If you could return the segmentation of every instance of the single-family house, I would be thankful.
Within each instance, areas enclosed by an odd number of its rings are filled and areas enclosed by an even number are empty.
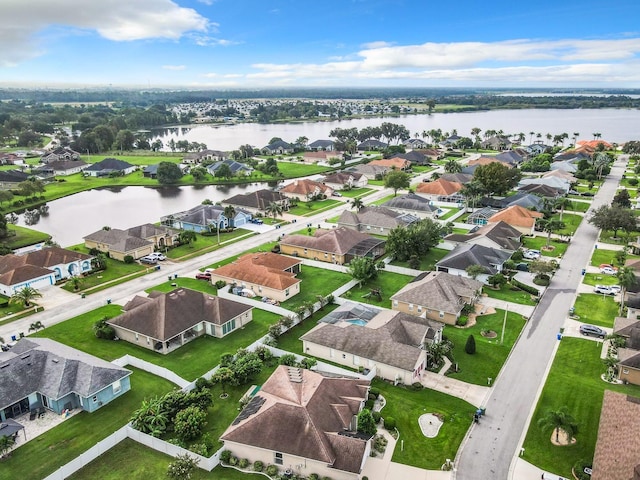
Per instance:
[[[215,176],[219,169],[224,165],[228,166],[233,176],[249,176],[253,173],[254,169],[249,165],[229,159],[218,161],[208,166],[207,165],[207,170],[211,175]]]
[[[432,201],[460,204],[466,200],[460,192],[464,186],[461,183],[453,182],[440,178],[430,182],[423,182],[418,185],[416,189],[416,193]]]
[[[290,144],[282,140],[278,140],[262,148],[262,152],[266,155],[285,154],[290,154],[294,152],[294,147]]]
[[[411,169],[411,161],[395,156],[397,157],[376,160],[372,160],[369,164],[370,165],[386,167],[391,170],[400,170],[405,171]]]
[[[483,284],[477,280],[440,271],[425,272],[417,277],[410,283],[406,285],[391,297],[391,309],[417,316],[423,316],[429,319],[447,324],[454,325],[460,317],[465,305],[473,306],[481,293]]]
[[[284,210],[288,210],[289,206],[289,198],[284,195],[280,192],[266,189],[262,189],[249,193],[236,195],[227,199],[222,202],[223,206],[231,205],[237,208],[246,210],[252,213],[262,212],[262,213],[266,212],[272,202],[281,206]]]
[[[420,381],[420,375],[427,365],[426,351],[425,346],[433,342],[437,343],[441,340],[443,324],[429,319],[395,311],[383,310],[367,321],[356,319],[330,323],[322,321],[315,327],[301,337],[304,353],[352,368],[360,368],[375,369],[376,376],[388,380],[408,385]]]
[[[295,234],[291,235],[286,235],[279,241],[280,249],[283,254],[343,265],[349,263],[354,257],[364,257],[379,258],[384,252],[384,240],[344,227],[339,227],[331,230],[317,229],[312,236]]]
[[[214,284],[218,280],[252,291],[256,295],[273,299],[279,301],[284,301],[292,297],[300,292],[300,279],[296,278],[301,269],[302,260],[269,252],[249,253],[242,256],[233,262],[217,268],[211,272],[211,280]]]
[[[7,254],[0,257],[0,291],[3,295],[10,296],[27,286],[38,289],[54,284],[58,281],[89,272],[92,268],[91,263],[93,256],[57,247],[49,247],[32,251],[23,255]]]
[[[457,134],[453,134],[439,142],[438,144],[441,148],[445,149],[452,148],[456,147],[457,142],[463,138]]]
[[[12,152],[4,152],[0,153],[0,164],[3,165],[12,165],[22,163],[24,163],[24,157],[19,156]]]
[[[459,183],[465,185],[473,180],[473,175],[464,173],[443,173],[438,177],[444,180],[451,182]]]
[[[307,149],[318,151],[330,151],[334,150],[335,146],[335,142],[331,140],[325,140],[319,139],[312,142],[307,145]]]
[[[640,451],[637,440],[640,436],[640,398],[610,390],[604,390],[604,395],[597,434],[597,439],[593,461],[591,476],[591,480],[635,480],[640,479]]]
[[[536,156],[541,154],[546,153],[552,149],[552,147],[544,144],[540,142],[537,142],[522,148],[526,149],[530,156]]]
[[[522,191],[520,191],[512,195],[500,198],[490,197],[483,197],[480,201],[481,205],[499,209],[506,208],[510,206],[517,205],[527,209],[539,211],[542,209],[543,201],[540,196]]]
[[[84,170],[90,165],[81,160],[60,160],[58,161],[52,161],[40,167],[33,169],[32,173],[46,178],[56,176],[66,176],[82,172]]]
[[[197,152],[193,152],[185,154],[182,161],[187,164],[199,164],[205,161],[215,161],[215,162],[224,160],[228,158],[227,152],[220,151],[207,149]]]
[[[431,161],[430,157],[429,157],[420,151],[416,150],[413,150],[408,152],[395,154],[393,157],[396,158],[401,158],[410,161],[412,165],[420,165],[418,166],[430,165]]]
[[[128,256],[138,259],[151,253],[158,249],[177,244],[179,235],[177,231],[167,227],[148,224],[142,225],[125,230],[118,229],[100,230],[84,237],[85,246],[90,249],[95,249],[102,252],[107,253],[113,258],[122,261]]]
[[[301,201],[307,201],[329,197],[334,193],[334,189],[331,187],[322,183],[308,179],[296,179],[291,183],[290,183],[279,190],[280,193],[290,198],[295,198]]]
[[[530,193],[545,198],[556,198],[563,195],[563,191],[559,189],[547,185],[535,184],[528,184],[519,187],[517,191],[522,192]]]
[[[47,338],[21,338],[9,351],[0,353],[0,421],[18,417],[33,410],[44,408],[59,414],[78,408],[88,412],[93,412],[130,390],[130,371],[106,361]]]
[[[390,200],[382,204],[381,206],[402,214],[407,214],[421,218],[430,218],[434,219],[439,217],[443,211],[438,207],[433,205],[431,201],[421,196],[414,193],[410,193],[394,197]]]
[[[635,350],[640,350],[640,319],[627,317],[616,317],[614,320],[613,334],[621,336],[625,339],[625,347]]]
[[[147,223],[127,229],[126,232],[130,235],[148,240],[154,244],[155,248],[159,250],[179,244],[179,232],[174,229],[164,226]]]
[[[524,161],[524,157],[515,150],[508,150],[502,152],[498,154],[495,158],[505,164],[511,167],[516,167]]]
[[[414,150],[422,155],[426,156],[428,161],[433,161],[441,159],[445,157],[445,153],[441,151],[436,148],[425,148],[418,150]]]
[[[618,362],[617,366],[618,370],[618,379],[623,382],[630,383],[636,385],[640,385],[640,350],[629,348],[618,348]]]
[[[382,150],[388,147],[388,144],[375,139],[369,139],[364,141],[357,145],[357,151],[375,151]]]
[[[425,149],[429,147],[429,143],[424,140],[415,138],[411,138],[413,139],[408,139],[402,142],[405,147],[412,149]]]
[[[0,172],[0,190],[10,190],[18,187],[20,183],[28,180],[30,176],[27,174],[19,170],[5,170]]]
[[[545,185],[556,189],[561,191],[563,195],[568,193],[571,188],[571,182],[565,179],[552,176],[545,178],[524,178],[519,181],[518,185],[518,189],[526,185],[532,184]]]
[[[310,163],[314,164],[319,162],[328,163],[338,161],[342,161],[344,157],[343,151],[341,152],[330,150],[320,150],[318,151],[305,151],[303,154],[303,161],[306,163]]]
[[[295,472],[306,477],[312,474],[337,480],[358,480],[371,451],[371,439],[357,433],[357,416],[368,397],[369,380],[333,375],[280,365],[221,436],[225,448],[238,458],[247,458],[253,462],[276,465],[280,469]]]
[[[481,142],[481,149],[502,150],[507,150],[511,149],[513,144],[508,137],[500,135],[496,135],[498,136],[493,136]]]
[[[49,152],[44,154],[40,159],[40,163],[47,164],[51,162],[63,161],[76,160],[80,160],[80,153],[75,151],[68,147],[59,147]]]
[[[115,331],[118,338],[131,343],[163,354],[167,354],[200,336],[207,335],[221,338],[238,329],[242,328],[252,320],[252,307],[235,301],[184,288],[179,288],[167,293],[153,291],[147,296],[136,296],[124,305],[123,313],[106,321]]]
[[[551,171],[552,170],[561,170],[572,174],[576,172],[577,172],[578,169],[576,164],[572,162],[568,161],[554,161],[550,166]]]
[[[454,233],[444,237],[444,241],[456,244],[464,243],[469,244],[477,244],[492,248],[501,249],[514,252],[522,246],[521,238],[523,234],[515,228],[500,220],[499,222],[487,224],[479,228],[472,233],[462,234]]]
[[[421,218],[409,213],[403,213],[381,206],[366,206],[355,212],[348,210],[343,211],[338,220],[338,226],[347,228],[361,232],[386,236],[393,229],[399,227],[406,227],[414,223],[418,222]]]
[[[487,282],[487,278],[502,271],[504,263],[510,258],[511,252],[505,250],[492,248],[477,244],[460,244],[439,261],[436,264],[436,271],[446,272],[464,277],[470,277],[466,269],[473,265],[478,265],[484,268],[484,272],[476,277],[476,279],[485,283]]]
[[[135,171],[137,167],[125,161],[113,158],[106,158],[101,161],[92,164],[85,169],[86,174],[93,177],[97,177],[108,176],[114,174],[123,175],[121,176],[127,175]]]
[[[345,171],[352,173],[356,173],[364,175],[368,180],[382,180],[384,176],[391,168],[384,166],[379,165],[363,164],[359,164],[354,167],[350,167]]]
[[[225,208],[218,205],[203,205],[201,204],[183,212],[179,212],[168,215],[161,218],[161,223],[177,229],[194,231],[200,233],[230,227],[239,227],[246,224],[252,219],[252,215],[248,212],[240,209],[234,209],[234,214],[232,218],[227,218],[224,212]]]
[[[322,179],[322,183],[330,187],[335,191],[354,188],[364,188],[368,183],[368,179],[364,174],[352,172],[337,172],[326,176]]]
[[[553,158],[553,163],[560,162],[566,162],[572,164],[576,164],[583,160],[591,161],[592,154],[582,150],[573,149],[557,153]]]
[[[545,216],[541,213],[533,211],[518,205],[513,205],[496,213],[488,219],[488,223],[502,221],[517,229],[524,234],[529,235],[533,235],[535,230],[535,225],[537,220]]]
[[[576,143],[578,147],[588,147],[594,150],[598,148],[601,143],[604,146],[606,150],[609,150],[613,148],[612,144],[606,141],[605,141],[598,139],[596,140],[578,140]]]
[[[564,170],[557,169],[555,170],[551,170],[545,173],[540,177],[545,178],[559,178],[568,182],[573,183],[577,182],[577,178],[573,174],[569,172]]]
[[[507,167],[512,168],[516,165],[511,163],[510,159],[501,158],[498,156],[490,156],[484,155],[474,160],[470,160],[467,165],[470,166],[485,166],[497,162]]]
[[[500,210],[498,209],[486,206],[478,209],[472,212],[467,218],[466,223],[473,225],[477,225],[481,226],[487,224],[492,216]]]

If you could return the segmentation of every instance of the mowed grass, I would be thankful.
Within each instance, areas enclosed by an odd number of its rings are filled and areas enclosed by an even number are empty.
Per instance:
[[[413,277],[379,270],[377,278],[369,281],[360,286],[357,285],[351,289],[343,296],[346,298],[351,298],[356,301],[384,307],[389,309],[391,305],[390,297],[411,281]],[[377,289],[381,290],[381,300],[373,296],[363,297],[370,293],[372,289]]]
[[[419,270],[426,271],[431,271],[435,270],[435,264],[447,255],[450,251],[445,249],[437,248],[432,248],[425,256],[420,259],[420,263]],[[402,261],[394,260],[389,263],[392,265],[409,268],[408,261]]]
[[[613,327],[614,320],[619,312],[619,304],[615,301],[613,297],[596,294],[579,294],[574,305],[575,311],[575,315],[579,316],[581,322],[595,325],[603,327]]]
[[[166,393],[175,387],[171,382],[135,368],[126,367],[134,372],[131,376],[131,390],[93,413],[82,412],[67,419],[63,423],[14,450],[9,459],[3,461],[0,470],[0,480],[14,480],[18,478],[25,480],[39,480],[54,472],[58,468],[72,460],[128,422],[133,412],[139,408],[143,399]]]
[[[616,385],[605,383],[600,377],[606,370],[600,358],[601,343],[577,338],[564,337],[560,344],[530,425],[524,443],[524,459],[542,469],[550,471],[567,478],[572,478],[571,468],[576,461],[593,459],[603,398],[604,390],[614,390],[640,398],[640,387],[632,385]],[[555,410],[566,405],[569,413],[577,420],[578,427],[577,442],[569,446],[555,446],[550,442],[552,431],[541,431],[537,423],[549,410]]]
[[[352,198],[359,198],[367,195],[377,190],[361,187],[363,188],[354,188],[350,190],[340,190],[339,192],[343,197]]]
[[[292,215],[306,216],[330,209],[344,203],[340,201],[331,199],[326,199],[324,200],[308,202],[303,202],[294,207],[291,207],[288,213]]]
[[[598,266],[602,264],[610,264],[616,266],[620,266],[617,261],[616,256],[618,252],[617,250],[612,250],[600,248],[594,250],[591,259],[591,266]],[[640,256],[637,255],[627,254],[626,259],[629,260],[636,260],[640,259]]]
[[[309,165],[304,163],[282,162],[277,162],[278,168],[281,174],[288,178],[300,177],[322,173],[332,170],[332,167],[313,165]]]
[[[122,306],[112,304],[97,309],[40,331],[35,336],[51,338],[72,347],[110,361],[128,354],[169,369],[185,379],[191,381],[206,373],[218,364],[222,353],[233,353],[238,349],[247,346],[267,333],[269,326],[277,321],[280,316],[258,309],[253,309],[253,320],[244,327],[235,331],[220,339],[205,335],[197,338],[174,351],[166,355],[123,341],[110,341],[96,338],[92,328],[95,322],[106,316],[112,318],[121,313]]]
[[[573,235],[577,229],[583,219],[583,217],[579,215],[575,214],[563,213],[562,221],[566,227],[554,233],[561,235]],[[552,215],[551,219],[559,220],[559,213]]]
[[[618,280],[616,275],[608,275],[599,273],[595,274],[591,273],[587,273],[583,278],[583,283],[589,285],[618,285]]]
[[[568,243],[559,241],[552,238],[550,244],[551,250],[546,250],[547,240],[547,236],[523,237],[523,247],[530,249],[539,250],[543,256],[552,257],[561,257],[566,251],[568,247]]]
[[[443,333],[455,344],[452,354],[454,362],[458,364],[458,372],[448,373],[449,377],[470,383],[486,386],[488,378],[496,378],[526,322],[522,315],[512,312],[507,313],[506,327],[504,333],[504,342],[500,344],[505,311],[496,309],[496,313],[477,317],[477,323],[469,328],[460,328],[447,325]],[[476,353],[472,355],[467,354],[464,348],[469,335],[473,335],[476,343]],[[481,334],[482,330],[491,330],[497,333],[496,339],[485,338]]]
[[[278,348],[291,352],[307,356],[309,356],[303,352],[303,345],[299,338],[315,327],[322,318],[340,306],[336,304],[327,305],[321,310],[314,313],[312,317],[308,317],[297,325],[293,327],[278,338]],[[322,361],[327,361],[323,359],[318,359]]]
[[[489,286],[483,287],[483,292],[489,297],[515,303],[532,306],[537,303],[531,299],[532,295],[509,284],[503,284],[498,291]]]
[[[396,419],[398,429],[404,445],[402,450],[399,441],[394,451],[392,461],[424,469],[439,470],[447,458],[453,459],[472,420],[475,407],[460,399],[429,389],[424,389],[417,391],[411,391],[402,387],[395,387],[388,383],[375,379],[371,385],[379,389],[382,395],[386,400],[386,405],[381,412],[383,417],[392,417]],[[444,424],[435,438],[427,438],[423,435],[418,423],[418,418],[425,413],[437,413],[444,416]]]
[[[302,290],[298,294],[286,301],[281,303],[281,306],[290,310],[294,310],[305,302],[317,302],[316,295],[321,295],[325,297],[338,288],[351,280],[351,276],[345,273],[328,270],[321,268],[317,268],[304,265],[296,277],[301,280],[300,289]]]
[[[166,256],[171,259],[179,259],[182,257],[190,257],[219,249],[228,243],[242,238],[254,235],[254,232],[240,228],[237,228],[230,232],[220,232],[220,243],[218,243],[218,238],[217,234],[210,235],[206,235],[197,234],[196,240],[190,244],[184,244],[168,250]]]
[[[5,237],[1,243],[11,249],[15,249],[46,241],[52,238],[50,235],[33,229],[15,225],[7,224],[8,232],[15,232],[16,236]]]

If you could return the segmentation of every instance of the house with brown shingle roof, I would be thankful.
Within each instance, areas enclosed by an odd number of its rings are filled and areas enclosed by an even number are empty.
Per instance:
[[[290,198],[295,198],[301,201],[309,201],[315,199],[322,198],[322,196],[329,197],[333,194],[334,190],[333,188],[322,183],[307,179],[297,179],[280,189],[280,193]]]
[[[38,289],[54,284],[60,280],[91,271],[91,262],[93,256],[57,247],[48,247],[40,250],[33,251],[23,255],[8,254],[0,257],[0,293],[10,296],[26,286]]]
[[[591,477],[592,480],[635,480],[640,478],[640,444],[638,440],[640,436],[640,398],[638,398],[609,390],[605,390],[601,411]]]
[[[252,213],[261,212],[265,212],[272,202],[280,205],[286,211],[289,207],[289,199],[281,193],[276,191],[266,189],[263,189],[245,194],[239,194],[222,201],[221,204],[224,206],[231,205],[235,207],[247,210]]]
[[[88,249],[95,249],[99,251],[107,253],[113,258],[123,261],[125,257],[131,255],[135,260],[154,252],[156,248],[160,249],[178,243],[178,231],[164,226],[158,226],[151,224],[144,224],[124,230],[114,228],[107,230],[103,229],[83,237],[85,245]]]
[[[417,186],[416,193],[432,201],[435,201],[449,203],[464,203],[464,196],[459,193],[463,187],[463,183],[453,182],[440,178],[431,182],[424,182]]]
[[[280,241],[280,249],[283,254],[343,265],[349,263],[354,257],[363,256],[377,258],[383,254],[385,241],[345,227],[340,227],[331,230],[317,229],[312,236],[295,234],[284,236]]]
[[[410,161],[403,158],[395,157],[393,158],[374,160],[368,163],[368,165],[387,167],[387,168],[405,171],[410,169],[411,165]]]
[[[465,305],[473,305],[482,291],[482,282],[473,279],[438,271],[421,274],[391,297],[392,309],[412,315],[423,316],[429,319],[452,325],[455,325],[460,316]]]
[[[252,321],[252,307],[235,301],[184,288],[180,288],[167,293],[152,291],[147,297],[136,296],[125,305],[122,314],[106,322],[116,331],[118,338],[139,346],[166,354],[202,335],[208,335],[221,338]]]
[[[368,396],[370,382],[363,379],[324,375],[318,372],[285,366],[279,366],[223,434],[221,439],[234,456],[274,465],[283,470],[290,470],[306,477],[313,473],[336,480],[357,480],[371,451],[370,438],[356,432],[357,424],[356,418]]]
[[[253,291],[256,295],[270,298],[280,301],[284,301],[292,297],[300,292],[300,279],[296,278],[296,274],[300,272],[302,262],[298,259],[268,252],[249,253],[242,256],[232,263],[219,267],[211,272],[211,281],[214,283],[220,280]]]
[[[332,188],[336,191],[342,190],[346,188],[360,188],[365,187],[368,183],[368,179],[364,174],[353,172],[337,172],[326,176],[322,179],[322,183]]]
[[[322,322],[301,337],[304,353],[353,368],[363,367],[376,370],[376,376],[392,381],[398,381],[409,385],[419,380],[420,373],[426,368],[426,356],[425,343],[437,342],[441,339],[443,324],[432,320],[399,312],[383,310],[362,325],[348,321],[340,321],[333,323]]]
[[[361,208],[358,212],[346,210],[340,215],[337,222],[339,226],[349,228],[361,232],[386,236],[393,229],[399,227],[406,227],[419,221],[419,217],[406,213],[400,213],[388,208],[380,206],[370,206]]]
[[[535,226],[537,219],[543,218],[544,214],[530,210],[518,205],[514,205],[496,213],[488,219],[488,223],[493,223],[502,221],[518,230],[524,234],[530,235],[534,234]]]
[[[319,151],[305,151],[303,154],[303,162],[307,163],[328,162],[332,160],[336,160],[339,161],[343,159],[343,152],[334,151],[330,150],[321,150]]]

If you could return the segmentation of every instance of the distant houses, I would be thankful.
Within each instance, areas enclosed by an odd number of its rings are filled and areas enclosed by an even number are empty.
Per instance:
[[[126,175],[135,171],[137,167],[125,161],[113,158],[106,158],[103,160],[92,164],[84,170],[88,176],[97,177],[109,176],[114,174],[121,175]]]
[[[285,210],[289,208],[289,198],[282,194],[282,193],[266,189],[263,189],[245,194],[239,194],[226,199],[222,202],[222,206],[231,205],[237,208],[244,209],[252,213],[265,213],[271,203],[275,203],[279,205]]]
[[[176,229],[193,231],[198,233],[209,232],[213,230],[231,227],[237,228],[247,224],[252,219],[252,215],[247,211],[240,209],[234,209],[232,218],[228,218],[225,214],[225,208],[218,205],[198,205],[188,210],[174,213],[161,218],[161,223]]]

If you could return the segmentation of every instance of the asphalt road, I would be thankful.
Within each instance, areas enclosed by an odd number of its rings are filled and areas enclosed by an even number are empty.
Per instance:
[[[456,458],[454,480],[500,479],[509,479],[510,466],[516,457],[541,387],[545,380],[547,367],[552,360],[559,330],[564,324],[569,309],[573,304],[578,286],[581,281],[581,271],[589,262],[599,230],[584,220],[573,237],[559,268],[503,368],[486,402],[486,414],[479,423],[472,426],[465,441]],[[626,164],[626,156],[619,158],[592,203],[592,209],[611,202]]]

